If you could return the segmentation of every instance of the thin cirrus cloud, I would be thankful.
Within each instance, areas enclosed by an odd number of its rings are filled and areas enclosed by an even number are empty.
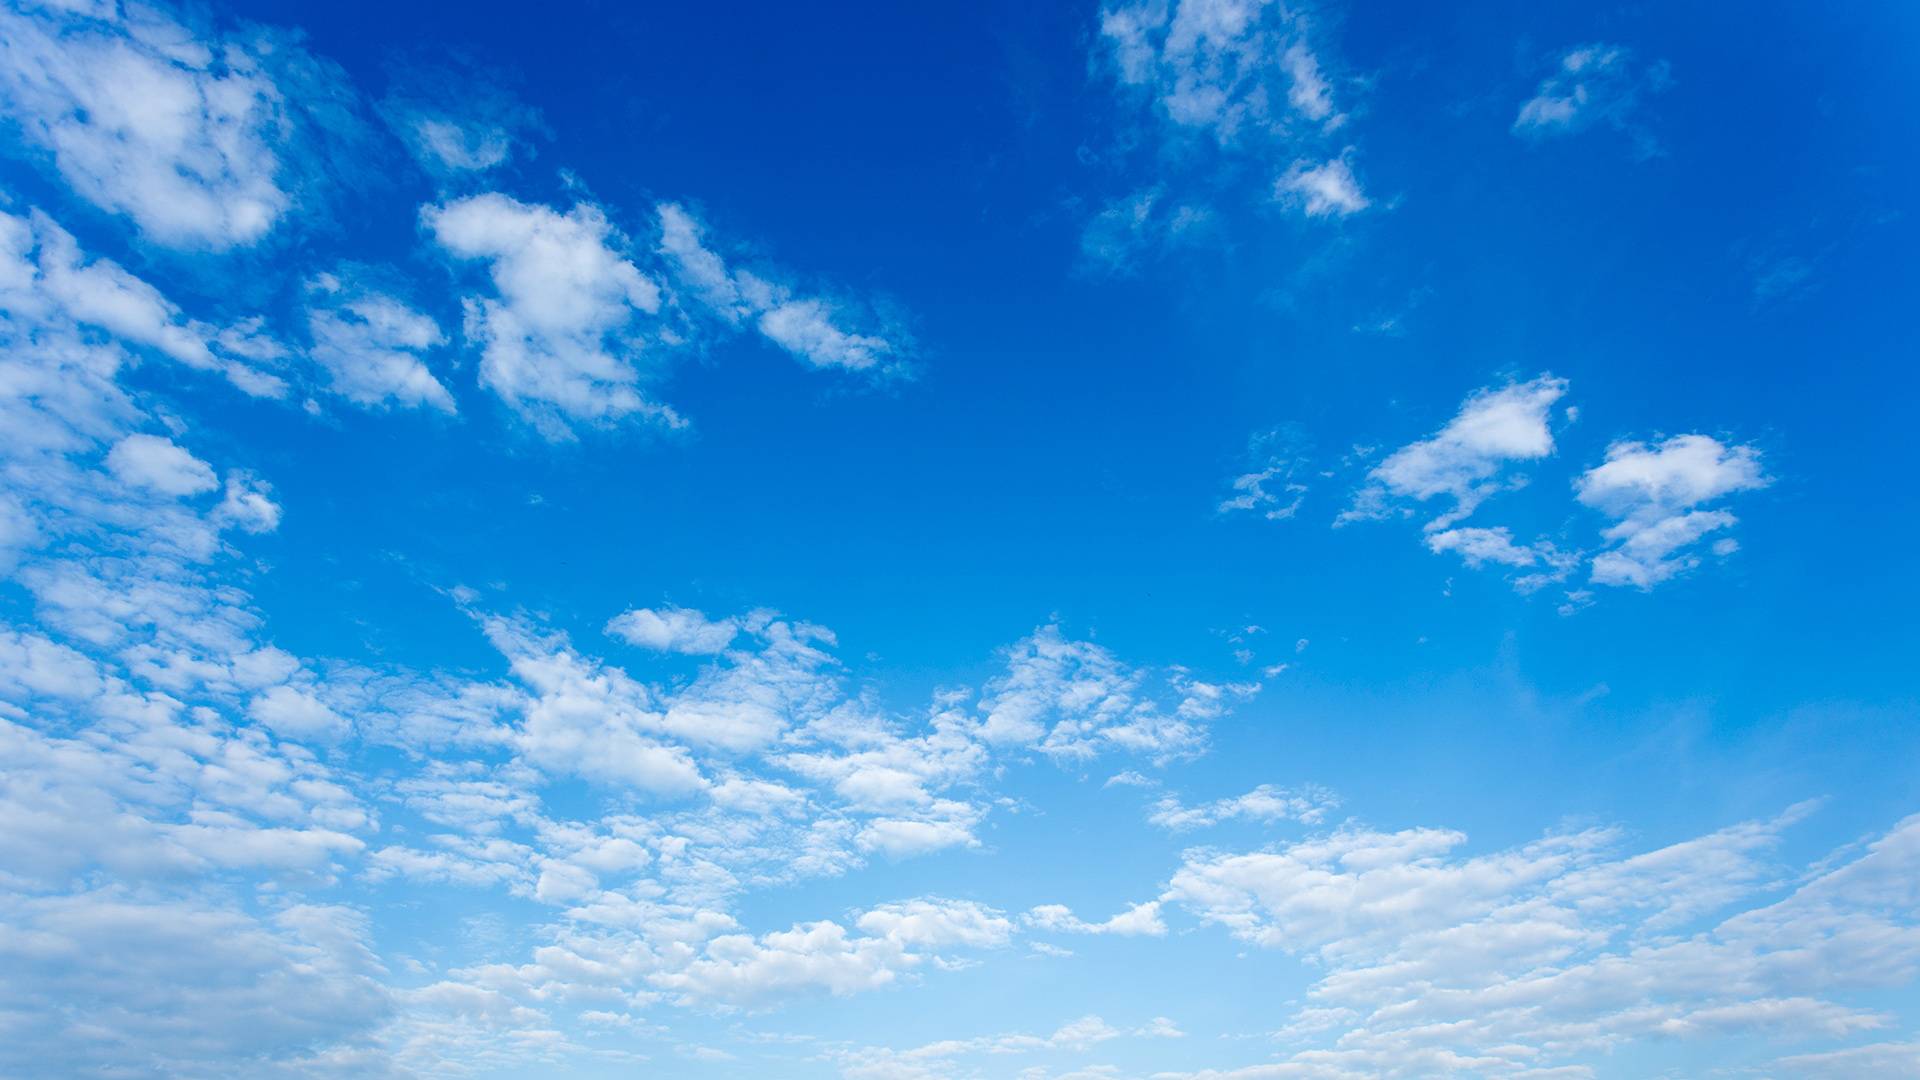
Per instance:
[[[1510,130],[1531,141],[1577,133],[1602,123],[1631,137],[1641,158],[1659,154],[1659,143],[1636,116],[1645,98],[1670,88],[1672,78],[1665,62],[1642,63],[1630,49],[1616,44],[1595,43],[1570,48],[1558,57],[1553,72],[1541,81],[1534,95],[1521,104]]]

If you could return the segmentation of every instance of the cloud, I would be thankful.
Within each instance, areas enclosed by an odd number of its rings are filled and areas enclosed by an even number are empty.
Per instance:
[[[422,355],[447,342],[437,323],[390,295],[358,284],[350,271],[317,274],[306,284],[306,322],[313,344],[309,356],[329,375],[332,391],[363,407],[379,407],[391,403],[406,407],[428,406],[449,414],[455,411],[454,398],[423,362]]]
[[[1160,915],[1160,901],[1149,901],[1136,904],[1100,923],[1088,923],[1075,916],[1071,909],[1063,905],[1040,905],[1023,915],[1023,922],[1029,927],[1047,932],[1123,936],[1164,936],[1168,930]]]
[[[1707,1039],[1782,1031],[1834,1039],[1880,1029],[1888,1018],[1844,1002],[1852,992],[1904,984],[1920,967],[1920,930],[1911,918],[1917,821],[1910,819],[1872,842],[1794,874],[1771,865],[1783,833],[1809,811],[1803,807],[1651,851],[1621,855],[1619,835],[1607,829],[1562,833],[1506,850],[1463,857],[1464,835],[1447,829],[1349,830],[1251,853],[1190,852],[1162,898],[1245,941],[1309,958],[1323,969],[1290,1036],[1295,1046],[1270,1075],[1424,1075],[1463,1068],[1490,1075],[1552,1069],[1580,1076],[1582,1063],[1631,1043],[1655,1039]],[[1243,1072],[1181,1075],[1269,1075],[1257,1067]]]
[[[336,72],[312,60],[292,41],[255,28],[231,35],[197,34],[156,7],[50,5],[0,13],[0,106],[32,147],[50,157],[57,172],[79,195],[100,208],[129,217],[147,237],[166,246],[217,251],[257,243],[287,214],[300,194],[304,176],[291,167],[322,128],[339,121],[338,115],[311,116],[301,103],[352,99]]]
[[[1729,528],[1738,520],[1726,511],[1699,508],[1734,493],[1762,488],[1771,482],[1761,469],[1759,451],[1751,446],[1728,446],[1709,436],[1694,434],[1673,437],[1655,445],[1631,441],[1616,442],[1608,448],[1605,461],[1577,478],[1574,489],[1580,502],[1616,520],[1602,535],[1610,546],[1592,559],[1592,580],[1599,585],[1627,585],[1647,589],[1697,565],[1700,559],[1686,550],[1709,534]]]
[[[167,438],[148,434],[131,434],[116,443],[107,456],[106,465],[122,482],[176,497],[205,493],[219,487],[213,468]]]
[[[661,230],[659,252],[687,295],[728,325],[751,324],[767,340],[812,367],[867,371],[897,370],[909,352],[897,329],[860,331],[847,328],[850,316],[845,306],[822,298],[797,295],[795,289],[767,274],[729,268],[724,258],[706,245],[701,224],[681,205],[663,202],[657,206]]]
[[[1120,83],[1149,92],[1160,114],[1171,124],[1203,131],[1222,143],[1268,135],[1297,121],[1335,128],[1339,123],[1321,64],[1305,39],[1305,20],[1284,5],[1256,0],[1178,0],[1174,3],[1127,3],[1103,9],[1099,27]]]
[[[1129,176],[1128,193],[1101,199],[1082,229],[1082,257],[1095,270],[1127,273],[1145,258],[1228,234],[1219,217],[1236,200],[1254,204],[1267,197],[1312,218],[1341,219],[1371,206],[1352,167],[1353,147],[1332,140],[1349,120],[1336,101],[1344,82],[1330,77],[1327,54],[1317,49],[1306,9],[1269,0],[1143,0],[1108,5],[1101,10],[1098,67],[1112,78],[1127,109],[1126,124],[1110,157],[1118,172],[1149,173]],[[1257,175],[1255,185],[1232,184],[1223,192],[1222,177]],[[1143,159],[1136,170],[1125,167],[1134,156]]]
[[[380,117],[428,173],[447,180],[487,172],[508,164],[517,156],[529,155],[528,138],[547,131],[538,111],[523,103],[493,81],[493,73],[476,64],[456,62],[450,67],[406,66],[394,72],[393,89],[376,107]]]
[[[1308,487],[1294,479],[1298,468],[1294,462],[1276,460],[1260,469],[1242,474],[1232,480],[1230,486],[1234,494],[1222,500],[1216,507],[1219,513],[1257,512],[1267,520],[1287,520],[1293,518],[1303,501]]]
[[[466,300],[466,334],[483,349],[479,380],[551,439],[571,438],[575,424],[604,424],[638,413],[675,428],[684,424],[673,411],[646,398],[639,388],[647,371],[634,363],[653,347],[635,324],[636,316],[657,314],[661,307],[660,287],[625,255],[625,242],[599,207],[583,202],[564,213],[490,192],[424,208],[421,221],[442,248],[458,259],[486,261],[496,295]]]
[[[1147,672],[1127,666],[1098,644],[1068,640],[1056,625],[1043,626],[1009,650],[1006,673],[986,684],[981,701],[981,737],[990,744],[1029,746],[1062,758],[1089,758],[1110,747],[1162,759],[1193,754],[1205,743],[1205,722],[1225,713],[1232,701],[1256,693],[1258,684],[1216,684],[1200,682],[1176,671],[1168,680],[1173,700],[1163,704],[1142,691]]]
[[[674,607],[656,609],[636,608],[621,613],[606,624],[605,631],[634,645],[659,651],[671,651],[694,655],[718,653],[727,647],[739,633],[739,623],[733,619],[712,620],[697,610]]]
[[[0,898],[0,915],[11,932],[0,933],[0,964],[10,975],[0,982],[0,1011],[9,1017],[8,1037],[0,1041],[0,1070],[19,1076],[44,1075],[51,1061],[80,1076],[144,1072],[211,1077],[288,1076],[304,1074],[296,1063],[324,1050],[368,1043],[390,1016],[391,1001],[379,978],[385,974],[364,942],[369,928],[364,915],[339,907],[294,903],[260,919],[227,907],[192,901],[154,902],[110,889],[63,896]]]
[[[1309,217],[1345,217],[1370,207],[1371,202],[1363,193],[1345,156],[1315,164],[1305,160],[1297,161],[1275,183],[1275,197],[1284,203],[1298,208]]]
[[[1644,95],[1663,91],[1671,82],[1666,63],[1638,65],[1629,49],[1616,45],[1598,43],[1574,47],[1560,56],[1554,73],[1541,81],[1535,95],[1522,104],[1511,128],[1516,135],[1537,139],[1578,132],[1602,122],[1634,136],[1644,156],[1657,153],[1657,143],[1634,123],[1634,115]]]
[[[1150,823],[1174,832],[1213,826],[1230,820],[1246,820],[1267,823],[1283,821],[1317,824],[1340,805],[1338,798],[1324,789],[1311,787],[1295,792],[1264,784],[1240,795],[1228,797],[1195,806],[1184,806],[1176,795],[1164,796],[1155,803],[1148,817]]]
[[[89,259],[72,236],[46,215],[34,209],[24,218],[0,213],[0,304],[14,314],[39,320],[56,318],[107,332],[128,345],[153,352],[194,369],[219,372],[244,393],[262,397],[282,397],[288,389],[284,379],[259,368],[260,359],[272,360],[279,350],[268,341],[265,347],[230,328],[224,330],[190,318],[155,288],[107,259]]]
[[[1453,507],[1426,523],[1429,532],[1447,529],[1472,514],[1485,499],[1509,485],[1500,478],[1508,463],[1543,459],[1554,452],[1554,439],[1548,422],[1551,408],[1567,391],[1567,381],[1544,374],[1529,381],[1478,390],[1467,398],[1456,415],[1434,435],[1398,449],[1371,470],[1352,507],[1340,516],[1342,521],[1384,517],[1393,509],[1393,499],[1408,499],[1423,503],[1438,497],[1452,499]]]

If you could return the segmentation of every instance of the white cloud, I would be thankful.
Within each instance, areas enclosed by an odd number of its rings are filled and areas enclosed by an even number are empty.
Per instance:
[[[1427,524],[1428,532],[1449,528],[1472,513],[1487,498],[1507,485],[1500,476],[1509,463],[1542,459],[1554,452],[1554,440],[1548,422],[1552,406],[1566,393],[1567,381],[1543,374],[1527,382],[1480,390],[1469,396],[1454,417],[1434,435],[1400,448],[1372,469],[1352,508],[1340,516],[1343,521],[1386,516],[1395,498],[1424,502],[1437,497],[1451,498],[1454,506]]]
[[[1276,459],[1260,469],[1242,474],[1234,478],[1230,485],[1234,494],[1222,500],[1216,507],[1219,513],[1257,512],[1267,520],[1287,520],[1293,518],[1304,500],[1308,487],[1294,478],[1298,470],[1296,463]]]
[[[1622,46],[1596,43],[1572,48],[1560,56],[1554,73],[1541,81],[1535,95],[1521,105],[1511,129],[1518,135],[1534,139],[1580,131],[1602,121],[1634,136],[1643,154],[1658,152],[1655,142],[1632,122],[1642,96],[1664,90],[1670,81],[1665,63],[1637,66],[1630,51]]]
[[[1798,807],[1770,821],[1750,822],[1641,854],[1619,855],[1619,837],[1607,829],[1561,834],[1515,848],[1463,858],[1464,835],[1447,830],[1347,831],[1253,853],[1190,852],[1163,898],[1250,942],[1310,958],[1324,970],[1288,1034],[1297,1047],[1272,1071],[1180,1075],[1423,1075],[1465,1068],[1492,1075],[1582,1075],[1584,1060],[1639,1040],[1712,1038],[1774,1031],[1834,1039],[1879,1029],[1887,1018],[1847,1003],[1851,992],[1900,985],[1920,970],[1920,931],[1911,916],[1920,823],[1910,819],[1862,849],[1844,851],[1795,876],[1770,865],[1783,831],[1808,812]]]
[[[980,734],[987,743],[1027,746],[1064,758],[1089,758],[1110,747],[1162,759],[1195,753],[1205,743],[1205,723],[1225,712],[1232,701],[1257,692],[1258,684],[1210,684],[1175,671],[1168,680],[1174,701],[1164,704],[1141,691],[1147,672],[1129,667],[1099,645],[1068,640],[1056,625],[1043,626],[1009,650],[1007,672],[983,688]]]
[[[1291,791],[1264,784],[1243,794],[1219,799],[1195,806],[1185,806],[1175,795],[1164,796],[1155,803],[1148,817],[1149,822],[1162,828],[1177,831],[1208,827],[1231,820],[1246,820],[1267,823],[1293,821],[1305,824],[1317,824],[1340,805],[1337,797],[1322,788],[1309,787],[1299,791]]]
[[[796,296],[794,288],[765,274],[729,269],[724,258],[704,244],[702,226],[683,206],[663,202],[657,206],[661,228],[659,251],[690,296],[731,326],[749,321],[766,339],[812,367],[872,371],[898,367],[906,352],[898,330],[862,332],[846,328],[850,317],[845,305],[816,297]]]
[[[1165,936],[1167,928],[1160,915],[1161,902],[1148,901],[1136,904],[1102,922],[1090,923],[1082,921],[1065,905],[1040,905],[1023,915],[1023,922],[1030,927],[1047,932],[1124,936]]]
[[[350,731],[350,722],[336,713],[310,691],[289,685],[271,687],[252,701],[248,710],[251,717],[283,737],[299,740],[322,741],[336,741]]]
[[[256,360],[272,358],[278,348],[232,329],[224,330],[188,318],[158,290],[108,259],[88,259],[72,236],[37,209],[23,219],[0,212],[0,259],[6,266],[0,273],[0,308],[37,321],[57,317],[104,330],[131,346],[154,351],[191,368],[219,372],[238,388],[253,396],[278,397],[286,394],[286,384],[279,377],[259,369]]]
[[[727,647],[739,633],[739,623],[732,618],[713,620],[696,610],[676,607],[665,607],[657,609],[635,608],[617,615],[606,624],[605,631],[634,645],[660,651],[671,651],[695,655],[718,653]]]
[[[79,195],[104,209],[126,215],[152,240],[174,247],[219,250],[258,242],[295,204],[297,178],[288,176],[288,158],[314,125],[297,103],[309,90],[318,102],[349,95],[332,72],[308,59],[294,42],[256,30],[233,36],[199,36],[155,7],[39,5],[0,13],[0,105],[32,147],[50,156],[59,174]],[[297,92],[290,98],[280,84],[284,79]]]
[[[674,427],[683,423],[672,411],[642,395],[643,369],[635,364],[652,347],[634,326],[635,316],[660,311],[660,288],[624,254],[625,242],[598,207],[582,202],[564,214],[493,192],[424,208],[421,219],[440,245],[457,258],[487,260],[496,295],[467,300],[467,336],[482,345],[481,381],[551,438],[570,438],[574,423],[605,424],[633,414],[647,415]]]
[[[1124,3],[1102,10],[1100,27],[1121,83],[1147,89],[1166,119],[1176,125],[1207,131],[1221,143],[1262,135],[1287,125],[1291,118],[1278,107],[1283,101],[1305,122],[1334,124],[1332,92],[1306,39],[1304,19],[1285,5],[1264,0],[1178,0],[1174,3]]]
[[[170,496],[186,496],[205,493],[219,486],[213,470],[208,464],[165,437],[141,433],[126,436],[113,446],[106,459],[107,467],[124,483],[146,488]]]
[[[1317,164],[1304,160],[1297,161],[1276,181],[1275,196],[1283,202],[1297,207],[1309,217],[1345,217],[1370,207],[1371,202],[1364,194],[1345,157],[1326,160]]]
[[[1578,500],[1616,520],[1602,535],[1611,546],[1592,560],[1592,580],[1599,585],[1631,585],[1645,590],[1698,564],[1698,558],[1685,550],[1707,535],[1730,527],[1738,520],[1727,511],[1698,509],[1731,494],[1766,486],[1770,481],[1761,469],[1758,450],[1751,446],[1728,446],[1705,434],[1675,436],[1655,445],[1629,441],[1617,442],[1608,448],[1606,461],[1583,474],[1574,482]]]
[[[196,901],[156,902],[115,889],[61,896],[0,898],[0,964],[10,975],[0,982],[0,1013],[9,1017],[7,1038],[0,1040],[0,1070],[15,1076],[46,1075],[50,1063],[73,1075],[169,1074],[222,1078],[297,1075],[297,1061],[336,1047],[363,1044],[388,1020],[392,1004],[379,979],[385,974],[366,945],[366,917],[339,907],[293,903],[259,919],[237,910]]]
[[[310,357],[328,373],[333,391],[361,406],[376,407],[392,402],[404,406],[430,406],[448,414],[456,411],[452,396],[422,361],[422,354],[445,343],[445,336],[434,321],[390,295],[360,286],[338,273],[322,273],[309,280],[306,289],[306,323],[313,342]]]

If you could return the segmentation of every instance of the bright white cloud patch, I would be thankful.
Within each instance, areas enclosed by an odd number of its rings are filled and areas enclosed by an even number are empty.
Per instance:
[[[491,192],[423,209],[422,219],[435,240],[456,258],[486,261],[496,294],[467,300],[467,336],[482,347],[481,382],[552,438],[568,438],[575,423],[602,424],[639,412],[676,427],[681,422],[671,410],[649,401],[642,393],[644,355],[650,347],[635,318],[660,311],[660,288],[625,255],[625,242],[599,207],[584,202],[563,213]]]
[[[317,67],[294,44],[259,31],[228,37],[198,35],[157,8],[61,4],[0,11],[0,107],[31,145],[50,157],[59,174],[78,194],[106,210],[126,215],[152,240],[174,247],[217,250],[256,243],[288,212],[295,202],[296,179],[286,175],[288,146],[306,135],[310,123],[279,85],[283,78],[299,89],[323,90],[336,77]]]
[[[682,206],[664,202],[658,206],[661,229],[660,252],[689,295],[728,324],[751,324],[769,341],[813,367],[869,371],[896,366],[905,356],[900,343],[875,332],[858,332],[848,328],[848,313],[841,306],[821,298],[798,296],[792,287],[752,271],[730,269],[723,258],[704,244],[701,225]]]
[[[624,612],[608,622],[606,632],[636,645],[655,650],[697,654],[717,653],[727,647],[740,631],[738,621],[731,619],[712,620],[697,610],[673,607],[656,609],[638,608]]]
[[[1362,192],[1348,162],[1343,158],[1336,158],[1317,164],[1297,160],[1276,183],[1275,194],[1282,202],[1296,206],[1310,217],[1344,217],[1368,208],[1370,202]]]
[[[1485,499],[1508,485],[1502,477],[1509,463],[1542,460],[1555,450],[1549,421],[1552,407],[1566,393],[1567,382],[1547,374],[1526,382],[1477,391],[1464,402],[1456,416],[1435,434],[1397,450],[1370,471],[1367,482],[1342,520],[1384,516],[1394,509],[1394,500],[1407,499],[1423,503],[1436,498],[1450,499],[1453,505],[1426,525],[1430,531],[1445,529],[1472,514]]]
[[[163,437],[147,434],[132,434],[117,442],[107,456],[106,465],[121,481],[171,496],[189,496],[213,490],[218,484],[213,469],[184,448]]]
[[[405,407],[426,406],[450,413],[456,410],[451,394],[423,362],[422,355],[446,342],[437,323],[390,295],[360,286],[339,273],[322,273],[307,282],[306,322],[312,341],[311,358],[327,372],[334,392],[357,404],[373,408],[392,403]]]
[[[1750,446],[1728,446],[1709,436],[1696,434],[1673,437],[1655,445],[1621,441],[1608,448],[1605,462],[1584,473],[1574,484],[1579,501],[1617,520],[1602,535],[1610,546],[1592,559],[1592,578],[1596,584],[1633,586],[1645,589],[1698,565],[1699,559],[1688,550],[1705,536],[1728,529],[1738,521],[1729,511],[1704,508],[1733,493],[1761,488],[1770,482],[1760,467],[1758,450]]]
[[[104,331],[126,346],[151,351],[192,368],[219,372],[242,391],[254,396],[279,397],[288,391],[284,379],[260,368],[258,361],[274,359],[279,348],[233,327],[225,330],[188,317],[158,290],[108,259],[88,258],[72,235],[37,209],[20,218],[0,211],[0,307],[18,316],[39,319],[57,317],[72,324]]]

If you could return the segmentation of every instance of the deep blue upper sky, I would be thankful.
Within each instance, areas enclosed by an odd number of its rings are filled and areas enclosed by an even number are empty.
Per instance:
[[[1195,0],[1077,5],[379,5],[356,2],[164,8],[7,5],[0,45],[0,972],[0,1071],[21,1075],[980,1076],[1905,1076],[1920,1068],[1920,869],[1912,417],[1920,11],[1906,5],[1448,6]]]

